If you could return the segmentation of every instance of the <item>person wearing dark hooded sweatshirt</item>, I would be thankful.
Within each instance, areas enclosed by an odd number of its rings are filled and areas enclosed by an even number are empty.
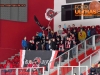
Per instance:
[[[92,36],[96,34],[96,30],[94,26],[93,25],[90,31],[90,35]]]
[[[57,45],[54,38],[53,37],[51,44],[51,48],[52,50],[56,50],[57,49]]]
[[[94,64],[92,64],[92,67],[90,69],[90,74],[88,75],[96,75],[96,69]]]
[[[100,75],[100,64],[98,64],[98,68],[96,70],[97,75]]]

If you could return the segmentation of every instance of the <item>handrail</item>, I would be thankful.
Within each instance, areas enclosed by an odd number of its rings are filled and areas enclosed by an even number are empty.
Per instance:
[[[44,75],[45,71],[44,73],[45,70],[44,67],[24,67],[26,68],[6,68],[0,69],[0,74],[1,75],[1,72],[4,70],[15,70],[15,75],[19,75],[18,72],[20,70],[26,70],[24,69],[28,70],[29,68],[30,72],[29,70],[29,75],[33,75],[30,73],[32,73],[32,69],[34,69],[34,68],[38,70],[36,71],[39,71],[38,73],[40,73],[42,74],[40,75]],[[39,70],[38,69],[41,69],[42,68],[43,71],[41,72]]]
[[[71,73],[71,75],[75,74],[74,73],[74,68],[79,68],[79,70],[78,75],[80,75],[80,74],[85,72],[81,72],[81,68],[85,68],[83,67],[87,68],[85,69],[86,73],[86,75],[88,75],[88,66],[58,66],[57,71],[58,69],[58,74],[57,75],[61,74],[60,73],[60,67],[63,68],[61,67],[66,68],[72,68]]]
[[[91,62],[91,56],[97,52],[100,52],[100,49],[96,51],[91,54],[83,59],[79,61],[79,67],[81,63],[81,62],[89,57],[90,57],[90,65],[92,65]],[[100,55],[100,54],[99,53],[99,55]]]
[[[5,69],[27,69],[28,68],[30,69],[33,68],[31,69],[36,68],[45,68],[43,67],[24,67],[20,68],[1,68],[0,70]]]
[[[100,50],[98,50],[94,52],[88,56],[83,59],[79,61],[79,63],[86,59],[94,54]]]

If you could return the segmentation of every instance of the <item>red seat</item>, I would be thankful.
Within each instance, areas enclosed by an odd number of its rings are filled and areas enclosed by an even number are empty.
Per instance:
[[[34,71],[36,72],[32,72],[32,75],[38,75],[38,71]]]

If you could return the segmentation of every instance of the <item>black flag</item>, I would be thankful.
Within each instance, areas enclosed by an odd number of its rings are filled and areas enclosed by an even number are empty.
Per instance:
[[[34,19],[36,23],[42,30],[46,30],[46,27],[40,24],[40,23],[36,16],[34,14]]]

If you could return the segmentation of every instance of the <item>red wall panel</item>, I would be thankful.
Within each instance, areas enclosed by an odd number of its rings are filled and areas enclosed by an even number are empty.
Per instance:
[[[26,22],[20,22],[10,21],[4,20],[0,20],[0,48],[7,48],[18,49],[13,52],[18,52],[21,48],[21,41],[25,35],[26,37],[27,35],[28,40],[31,39],[32,36],[35,35],[36,31],[41,31],[41,30],[36,24],[33,19],[33,16],[36,15],[41,23],[42,24],[46,26],[48,25],[49,21],[48,22],[45,18],[45,12],[47,8],[52,8],[53,10],[54,5],[54,1],[52,0],[28,0],[28,15],[27,13],[28,17],[28,22],[24,23]],[[6,50],[7,54],[8,53],[6,56],[8,55],[9,57],[11,56],[9,52],[8,54],[9,51],[10,50]],[[1,53],[4,53],[3,51],[5,50],[3,49],[4,50],[0,49],[1,52],[0,53],[0,57],[1,57]],[[50,23],[52,24],[50,24],[53,29],[53,22]],[[2,59],[6,59],[8,58],[0,58],[0,61],[2,61]]]

